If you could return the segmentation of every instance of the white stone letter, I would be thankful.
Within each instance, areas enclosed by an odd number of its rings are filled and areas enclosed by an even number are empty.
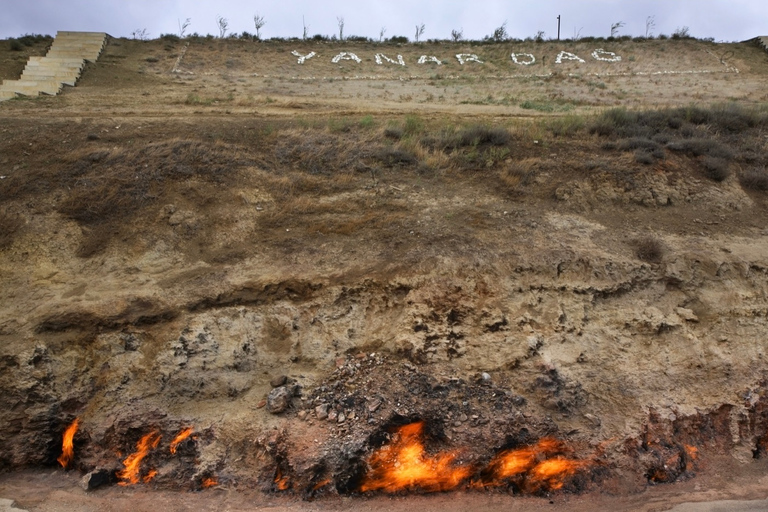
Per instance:
[[[556,59],[556,64],[561,64],[563,60],[570,60],[579,62],[584,63],[585,61],[576,55],[569,52],[561,51],[558,55]]]
[[[478,58],[479,57],[475,54],[457,54],[456,57],[460,64],[460,65],[464,65],[467,62],[476,62],[482,64],[484,63]]]
[[[316,55],[316,53],[315,52],[311,52],[307,55],[303,55],[298,52],[294,50],[294,51],[291,52],[294,56],[298,57],[298,64],[304,64],[305,61],[310,59]]]
[[[434,56],[431,56],[423,55],[418,59],[417,63],[420,64],[424,64],[428,62],[433,62],[437,64],[438,65],[442,65],[442,62]]]
[[[526,66],[534,64],[536,60],[533,54],[525,53],[512,53],[511,58],[515,64],[524,65]],[[521,56],[524,60],[520,60]]]
[[[591,54],[594,59],[601,61],[608,62],[620,62],[622,59],[622,57],[613,52],[609,52],[603,49],[597,49]]]
[[[397,59],[396,61],[392,59],[381,53],[377,53],[375,56],[375,60],[378,65],[382,65],[384,61],[402,66],[406,66],[404,61],[402,55],[397,55]]]
[[[332,59],[332,63],[337,63],[343,60],[352,60],[360,64],[361,60],[356,54],[348,52],[342,52],[337,55]]]

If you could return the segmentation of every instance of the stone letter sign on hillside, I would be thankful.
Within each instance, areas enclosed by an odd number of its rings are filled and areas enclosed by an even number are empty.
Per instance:
[[[600,48],[595,50],[590,54],[594,60],[609,63],[622,62],[622,57],[613,52]],[[513,63],[522,66],[530,66],[538,61],[532,53],[511,53],[510,57]],[[388,63],[405,67],[406,63],[402,55],[398,54],[395,60],[382,53],[375,53],[374,60],[377,65]],[[578,63],[585,63],[584,59],[573,53],[561,50],[555,58],[555,64],[561,64],[565,61],[570,61]],[[341,61],[353,61],[359,64],[363,61],[353,52],[341,52],[332,58],[331,62],[335,64]],[[463,53],[455,55],[460,65],[472,62],[480,64],[485,64],[476,54]],[[427,63],[444,64],[441,60],[434,56],[421,55],[416,63],[422,65]],[[298,58],[298,64],[303,64],[308,60],[316,56],[315,52],[304,55],[295,50],[290,53]]]

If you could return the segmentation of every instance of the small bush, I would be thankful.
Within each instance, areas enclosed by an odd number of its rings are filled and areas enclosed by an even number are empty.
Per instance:
[[[765,168],[761,169],[753,168],[741,173],[740,180],[741,185],[746,189],[760,191],[764,192],[768,190],[768,173]]]
[[[404,36],[394,36],[388,39],[388,41],[392,43],[397,43],[404,44],[409,42],[408,38]]]
[[[481,146],[485,145],[496,146],[503,146],[509,144],[511,137],[510,133],[505,128],[491,128],[480,125],[476,125],[471,127],[466,128],[459,133],[455,145],[464,147],[469,146]]]
[[[24,47],[23,46],[18,40],[14,39],[10,39],[9,42],[11,52],[12,51],[22,51]]]
[[[162,34],[159,39],[169,42],[179,42],[180,40],[179,36],[172,34],[168,33],[170,34]]]
[[[667,149],[677,152],[683,153],[687,155],[697,157],[707,155],[711,157],[726,160],[730,160],[734,158],[733,152],[723,144],[711,139],[693,138],[685,140],[672,142],[667,145]]]
[[[654,163],[655,159],[653,155],[644,149],[638,149],[635,153],[635,162],[645,165],[650,165]]]
[[[730,174],[729,165],[728,161],[717,157],[708,156],[703,161],[704,172],[707,177],[717,182],[723,182]]]
[[[625,150],[635,150],[640,149],[645,150],[648,152],[661,148],[660,144],[652,140],[646,138],[637,137],[623,141],[620,145],[620,149]]]
[[[635,254],[640,260],[652,263],[661,263],[664,253],[663,245],[655,238],[648,236],[635,241]]]
[[[403,136],[403,132],[402,128],[398,127],[389,127],[384,130],[384,136],[389,139],[397,141],[401,140]]]
[[[417,160],[416,156],[414,154],[404,150],[395,148],[387,148],[380,151],[375,157],[386,166],[393,167],[411,165],[416,164]]]

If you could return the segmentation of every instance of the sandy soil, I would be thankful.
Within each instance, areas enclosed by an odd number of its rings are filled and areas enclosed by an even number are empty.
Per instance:
[[[588,57],[598,43],[389,46],[192,40],[180,61],[181,42],[113,40],[75,87],[58,96],[0,102],[0,285],[5,292],[0,300],[0,462],[17,472],[0,474],[0,495],[30,510],[177,509],[216,507],[339,510],[425,507],[446,509],[661,510],[690,501],[764,498],[768,413],[765,354],[768,234],[766,193],[743,179],[768,165],[768,136],[764,124],[743,121],[764,104],[768,54],[750,44],[722,45],[689,41],[618,42],[604,49],[622,55],[622,62],[606,63]],[[325,476],[344,494],[387,427],[403,419],[427,419],[434,428],[429,450],[462,449],[464,463],[485,464],[498,450],[552,435],[567,442],[567,456],[590,461],[590,468],[560,491],[542,498],[463,492],[435,496],[345,497],[324,490],[314,502],[300,501]],[[591,128],[606,107],[663,108],[727,101],[742,106],[734,121],[726,110],[706,122],[673,116],[655,133],[601,135]],[[109,487],[87,495],[75,486],[81,474],[97,468],[113,472],[142,435],[155,428],[162,433],[161,448],[146,460],[160,471],[152,487]],[[83,422],[76,439],[76,472],[53,471],[63,430],[76,416]],[[0,78],[15,78],[27,56],[44,53],[44,46],[0,52]],[[171,436],[190,424],[197,435],[176,458],[168,453]],[[286,410],[270,415],[266,396],[287,385],[293,395]],[[508,53],[534,53],[538,62],[521,74]],[[408,67],[376,66],[372,56],[402,54]],[[280,497],[273,486],[280,475],[291,476],[295,494]],[[221,487],[196,494],[167,490],[197,488],[209,477],[218,477]],[[446,61],[437,71],[414,64],[422,53]],[[572,51],[587,62],[553,64],[559,50]],[[476,53],[486,64],[457,64],[454,53]],[[330,62],[340,51],[355,51],[364,61]],[[317,412],[323,406],[350,419],[331,423]],[[702,154],[679,149],[690,140],[704,140]],[[635,139],[657,152],[644,164]],[[299,66],[291,50],[318,55]],[[709,177],[713,167],[727,171],[720,182]]]

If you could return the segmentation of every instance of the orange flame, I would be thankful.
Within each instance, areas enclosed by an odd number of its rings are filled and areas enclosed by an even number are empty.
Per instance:
[[[486,471],[487,475],[480,484],[481,487],[491,487],[504,485],[510,478],[518,477],[525,479],[525,489],[531,492],[538,492],[542,490],[557,490],[563,487],[566,479],[574,475],[580,469],[587,466],[588,462],[564,458],[561,454],[567,450],[566,446],[560,441],[549,438],[539,440],[535,445],[501,452],[490,462]]]
[[[218,481],[216,477],[207,477],[209,478],[204,478],[200,486],[204,489],[212,487],[218,485]]]
[[[276,474],[274,481],[276,488],[280,491],[287,491],[290,487],[290,482],[288,477],[282,475],[280,468],[278,468]]]
[[[74,450],[73,439],[79,425],[79,418],[76,418],[70,426],[65,431],[63,435],[62,448],[62,452],[57,460],[63,468],[68,468],[74,458]]]
[[[140,480],[140,466],[142,461],[148,454],[150,450],[156,448],[160,442],[161,436],[158,431],[155,430],[144,436],[138,441],[136,447],[137,451],[129,455],[123,462],[125,469],[117,472],[117,477],[123,480],[118,484],[124,486],[137,484]],[[158,473],[154,470],[150,470],[143,479],[146,484]]]
[[[467,466],[455,467],[453,463],[456,457],[455,452],[441,452],[432,457],[427,455],[422,441],[424,422],[417,422],[398,428],[392,442],[374,452],[369,459],[370,472],[365,476],[360,488],[362,492],[379,490],[390,493],[408,489],[418,489],[430,492],[444,491],[454,489],[470,476],[471,468]]]
[[[566,479],[576,474],[576,472],[587,464],[587,462],[568,459],[559,456],[554,458],[546,460],[540,463],[532,469],[528,476],[529,489],[536,492],[540,490],[557,490],[563,487]]]
[[[192,434],[193,430],[191,427],[189,427],[182,430],[173,440],[170,445],[170,453],[175,454],[177,450],[178,445],[186,439]]]

